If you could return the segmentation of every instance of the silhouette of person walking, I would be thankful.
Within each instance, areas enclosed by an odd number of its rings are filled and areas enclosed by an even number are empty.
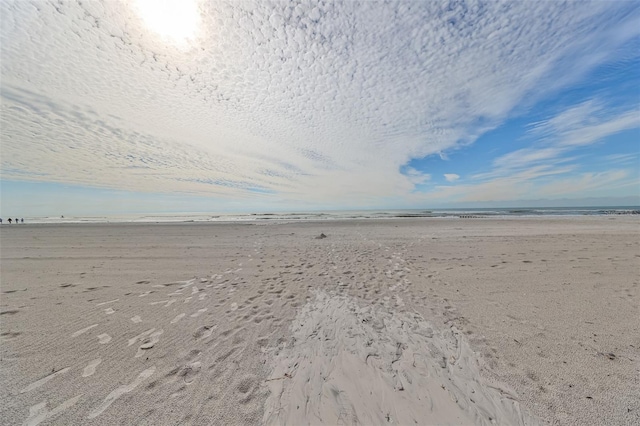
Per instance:
[[[24,219],[22,217],[21,219],[21,223],[24,223]]]
[[[8,220],[10,225],[12,223],[12,219],[10,218]]]

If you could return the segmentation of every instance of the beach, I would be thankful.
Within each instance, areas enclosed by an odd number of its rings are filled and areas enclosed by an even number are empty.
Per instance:
[[[25,224],[0,227],[0,357],[0,418],[3,424],[152,424],[555,424],[640,424],[640,220],[634,216],[552,217],[493,218],[421,218],[252,223],[219,223]]]

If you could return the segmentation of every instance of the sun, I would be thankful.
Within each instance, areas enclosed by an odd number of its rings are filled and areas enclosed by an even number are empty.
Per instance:
[[[197,0],[136,0],[135,2],[140,16],[149,30],[155,32],[167,41],[177,44],[183,44],[193,37],[200,23],[200,15],[198,7]]]

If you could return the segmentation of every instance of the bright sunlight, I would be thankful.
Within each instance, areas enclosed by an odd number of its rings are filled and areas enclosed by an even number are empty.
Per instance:
[[[149,29],[171,42],[178,44],[184,43],[189,39],[193,37],[198,26],[200,18],[196,0],[138,0],[136,1],[139,14]]]

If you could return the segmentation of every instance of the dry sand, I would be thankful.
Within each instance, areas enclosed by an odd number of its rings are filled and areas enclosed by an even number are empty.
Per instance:
[[[437,219],[274,224],[179,224],[17,225],[1,227],[0,412],[1,424],[294,424],[640,424],[640,221],[632,217]],[[323,231],[328,238],[315,239]]]

